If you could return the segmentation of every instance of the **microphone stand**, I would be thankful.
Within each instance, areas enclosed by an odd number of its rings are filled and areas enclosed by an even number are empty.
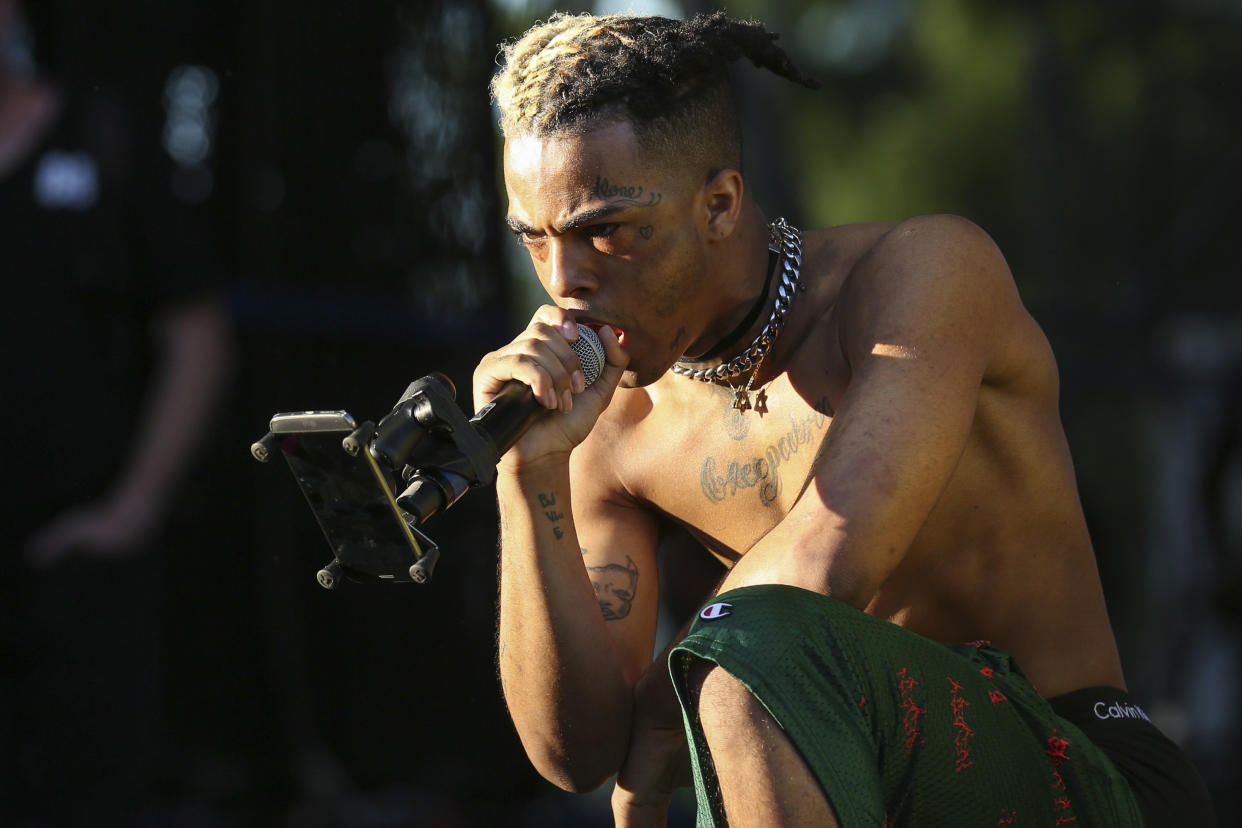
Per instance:
[[[393,571],[404,566],[387,551],[381,552],[364,543],[336,548],[332,561],[317,573],[317,580],[324,588],[333,589],[342,579],[362,581],[375,580],[429,582],[439,557],[439,547],[417,527],[453,504],[470,489],[493,484],[496,474],[497,445],[483,430],[468,419],[456,403],[453,383],[443,374],[433,373],[411,383],[391,411],[376,424],[366,421],[352,430],[340,444],[346,454],[367,466],[408,532],[407,539],[417,556],[407,573]],[[300,432],[296,422],[271,432],[251,446],[252,456],[266,463],[285,439]],[[398,476],[406,488],[394,499],[390,481]],[[318,500],[308,497],[314,509]]]
[[[448,377],[437,373],[412,382],[393,409],[376,427],[367,450],[376,461],[394,472],[403,468],[401,476],[407,487],[396,499],[398,505],[413,517],[415,524],[423,523],[435,514],[450,507],[469,489],[493,484],[496,474],[496,452],[491,440],[468,420],[455,401],[455,391]]]

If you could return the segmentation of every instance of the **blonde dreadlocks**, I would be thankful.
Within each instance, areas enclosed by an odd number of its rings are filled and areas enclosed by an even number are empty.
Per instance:
[[[758,22],[732,19],[718,12],[683,21],[659,17],[569,15],[557,12],[545,23],[532,27],[519,40],[502,45],[502,66],[491,81],[491,95],[502,113],[501,127],[507,137],[530,133],[537,137],[583,132],[602,123],[625,120],[631,122],[641,145],[650,150],[688,154],[707,163],[711,172],[726,166],[740,169],[741,144],[739,123],[728,75],[728,63],[743,57],[760,67],[813,89],[818,84],[802,76],[769,32]]]

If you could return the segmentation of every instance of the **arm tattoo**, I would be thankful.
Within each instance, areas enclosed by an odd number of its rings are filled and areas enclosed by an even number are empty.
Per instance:
[[[629,615],[636,592],[639,576],[638,570],[631,558],[627,556],[625,566],[615,563],[586,567],[597,597],[605,621],[620,620]],[[587,549],[582,549],[583,554],[587,555]]]
[[[537,496],[539,506],[544,509],[543,513],[545,517],[552,524],[552,531],[556,539],[559,540],[563,538],[564,532],[559,523],[564,517],[564,513],[560,512],[553,508],[556,504],[556,497],[554,493],[549,492],[547,493],[538,493]]]

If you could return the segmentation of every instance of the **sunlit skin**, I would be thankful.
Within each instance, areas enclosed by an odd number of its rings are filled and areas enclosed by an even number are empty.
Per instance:
[[[591,789],[621,769],[613,804],[618,814],[658,813],[686,766],[680,720],[661,659],[651,670],[657,604],[656,551],[661,525],[680,524],[731,569],[720,588],[783,582],[827,594],[938,641],[990,640],[1013,654],[1045,696],[1093,685],[1125,687],[1057,410],[1057,369],[1045,337],[1023,308],[1003,257],[985,234],[965,220],[942,215],[805,232],[804,286],[755,386],[765,392],[766,411],[744,411],[742,431],[725,429],[733,393],[666,373],[678,356],[702,354],[741,320],[762,291],[768,259],[765,220],[736,172],[683,172],[644,156],[627,126],[611,126],[580,136],[511,139],[504,150],[509,216],[550,299],[514,342],[483,359],[474,377],[476,406],[512,377],[527,382],[557,415],[542,419],[502,460],[498,485],[502,529],[500,667],[509,708],[529,756],[545,776],[570,790]],[[823,814],[824,803],[775,729],[731,695],[728,675],[700,676],[706,711],[738,731],[727,739],[709,737],[727,804],[749,785],[810,808],[788,817]],[[587,568],[633,565],[637,573],[629,614],[605,621]],[[609,364],[597,383],[583,392],[569,346],[575,320],[600,324]],[[602,179],[661,199],[645,206],[622,205],[593,191]],[[739,760],[767,755],[789,759],[794,770],[778,773]],[[567,506],[553,522],[537,504],[550,496]],[[767,308],[742,342],[762,327]],[[774,776],[794,787],[779,791]]]

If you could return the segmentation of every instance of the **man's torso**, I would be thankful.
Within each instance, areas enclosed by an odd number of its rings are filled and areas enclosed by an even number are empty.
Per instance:
[[[1049,346],[1033,320],[1023,318],[985,372],[970,433],[957,467],[902,561],[862,609],[931,638],[948,641],[988,639],[1012,653],[1044,694],[1053,695],[1089,684],[1123,684],[1057,408],[1056,369]],[[669,375],[647,388],[619,391],[608,413],[611,457],[621,496],[681,523],[715,555],[729,565],[782,520],[801,495],[853,376],[840,333],[857,312],[841,289],[863,272],[857,265],[893,225],[855,225],[806,234],[804,291],[794,303],[779,374],[751,398],[755,408],[736,412],[730,389]]]

